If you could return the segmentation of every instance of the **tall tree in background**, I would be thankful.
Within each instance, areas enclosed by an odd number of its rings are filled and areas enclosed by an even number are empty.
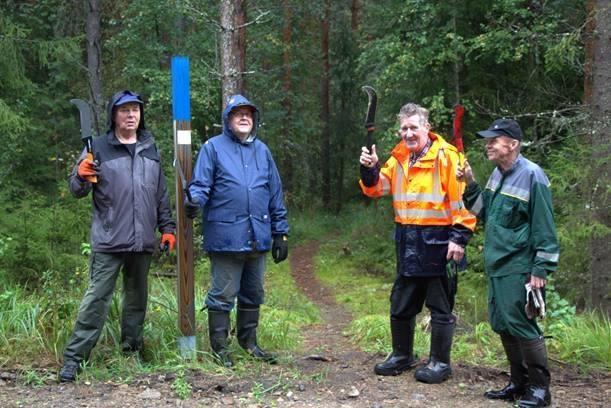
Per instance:
[[[609,249],[611,218],[609,202],[610,145],[611,123],[611,9],[608,0],[588,0],[587,6],[589,14],[589,20],[587,26],[585,79],[584,88],[584,100],[590,112],[591,122],[587,124],[591,127],[589,132],[593,155],[592,182],[593,189],[590,205],[592,221],[602,225],[604,230],[593,237],[590,243],[590,291],[589,307],[597,308],[611,315],[611,261],[611,253]]]
[[[220,4],[220,15],[221,33],[220,48],[221,64],[222,86],[222,105],[224,106],[231,95],[244,92],[244,79],[246,50],[245,41],[246,38],[244,25],[246,20],[245,7],[245,0],[222,0]]]
[[[334,190],[332,196],[334,203],[334,210],[339,213],[344,203],[350,200],[351,191],[353,195],[360,194],[357,182],[358,178],[354,175],[354,154],[359,151],[363,143],[362,134],[362,128],[365,110],[364,105],[367,99],[361,89],[363,82],[359,80],[356,70],[358,54],[358,45],[359,5],[357,0],[352,0],[350,9],[336,11],[334,17],[335,25],[333,41],[334,45],[333,55],[334,59],[332,74],[332,92],[335,97],[332,100],[333,111],[332,120],[332,170]]]
[[[330,165],[331,142],[330,119],[330,70],[329,47],[330,17],[330,8],[331,10],[330,0],[324,0],[323,9],[323,18],[321,22],[321,53],[323,68],[321,83],[320,117],[322,122],[321,143],[321,158],[320,162],[321,168],[322,182],[321,186],[322,190],[322,203],[325,208],[329,208],[331,197],[331,176]]]
[[[94,126],[97,134],[101,134],[104,129],[101,125],[104,108],[102,77],[101,23],[100,8],[99,0],[84,0],[86,19],[86,35],[87,43],[86,47],[87,53],[87,67],[89,86],[89,92],[94,114]]]
[[[283,72],[282,84],[283,95],[283,106],[285,113],[281,131],[282,136],[287,140],[282,144],[283,150],[281,157],[281,166],[284,170],[283,175],[283,188],[290,191],[293,187],[293,161],[294,153],[292,150],[293,143],[292,142],[294,131],[292,118],[293,114],[292,109],[292,73],[291,66],[292,62],[291,58],[292,38],[292,18],[293,14],[290,0],[283,0],[282,4],[283,12],[282,42],[283,46],[282,60]]]

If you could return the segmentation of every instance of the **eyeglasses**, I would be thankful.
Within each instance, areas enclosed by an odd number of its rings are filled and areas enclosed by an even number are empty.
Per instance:
[[[233,117],[244,118],[242,117],[248,118],[252,118],[253,116],[253,114],[251,110],[238,110],[230,112],[232,113],[229,115]]]

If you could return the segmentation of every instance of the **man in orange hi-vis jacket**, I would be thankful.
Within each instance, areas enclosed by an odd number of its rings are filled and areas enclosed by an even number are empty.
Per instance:
[[[459,153],[455,147],[430,130],[427,109],[409,102],[400,109],[399,116],[401,141],[394,148],[384,166],[380,166],[375,146],[362,148],[360,159],[361,187],[364,194],[370,197],[392,195],[396,226],[395,233],[397,264],[397,275],[390,297],[390,321],[393,351],[384,362],[376,364],[374,371],[379,375],[397,375],[415,366],[417,362],[413,349],[416,316],[425,304],[431,313],[431,340],[430,357],[427,365],[416,370],[415,375],[417,380],[428,383],[440,383],[451,375],[450,352],[456,319],[452,312],[454,303],[456,276],[447,271],[448,262],[460,262],[464,255],[464,249],[475,228],[476,218],[464,208],[461,196],[464,187],[456,178],[456,171],[459,164]]]

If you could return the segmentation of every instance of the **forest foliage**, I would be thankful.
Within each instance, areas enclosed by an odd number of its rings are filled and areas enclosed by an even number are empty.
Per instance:
[[[432,1],[412,0],[330,1],[330,123],[323,123],[320,113],[321,74],[321,24],[327,1],[255,0],[247,2],[247,18],[252,22],[247,29],[245,92],[264,113],[260,137],[269,145],[279,165],[291,213],[315,207],[322,212],[345,212],[348,203],[360,201],[357,158],[366,133],[363,127],[367,99],[359,88],[366,83],[378,89],[379,98],[376,139],[380,155],[385,157],[396,142],[396,114],[402,104],[412,100],[429,108],[434,129],[451,139],[452,109],[457,102],[466,106],[465,139],[467,154],[481,181],[491,169],[474,134],[499,116],[517,117],[527,135],[523,154],[542,166],[552,182],[556,220],[562,247],[561,265],[555,277],[555,288],[575,306],[582,307],[592,278],[584,272],[587,237],[608,231],[608,226],[584,223],[591,193],[580,184],[591,154],[587,146],[588,112],[582,105],[584,73],[584,28],[588,17],[583,0],[543,1],[505,0]],[[85,6],[81,0],[7,1],[0,7],[0,133],[4,135],[0,163],[0,293],[18,285],[28,291],[41,291],[57,302],[69,291],[77,273],[83,273],[83,243],[86,251],[91,210],[89,200],[76,200],[68,193],[66,180],[81,147],[76,110],[68,101],[73,97],[89,99],[85,46]],[[188,55],[191,68],[191,104],[195,154],[203,141],[219,132],[221,105],[218,38],[219,2],[207,0],[120,0],[102,3],[102,76],[104,97],[126,87],[142,94],[146,100],[145,116],[162,154],[167,177],[171,179],[173,150],[171,111],[170,60],[173,55]],[[327,125],[331,132],[329,158],[332,200],[325,209],[321,200],[321,130]],[[362,259],[370,259],[376,248],[390,257],[388,241],[377,241],[376,246],[359,249]],[[291,74],[288,90],[282,86],[288,68]],[[286,24],[291,28],[290,43],[282,33]],[[384,260],[373,268],[389,269]],[[283,58],[285,50],[290,57],[288,64]]]

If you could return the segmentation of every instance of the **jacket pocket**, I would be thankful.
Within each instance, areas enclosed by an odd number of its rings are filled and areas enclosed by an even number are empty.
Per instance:
[[[436,275],[441,275],[445,273],[447,252],[449,239],[449,228],[426,228],[422,230],[423,252],[424,252],[423,261],[423,266],[427,274]]]
[[[159,182],[160,164],[158,158],[154,158],[146,156],[142,158],[143,162],[143,182],[144,186],[148,189],[152,189],[156,191]]]
[[[514,228],[521,224],[520,204],[518,201],[512,200],[503,202],[500,208],[498,215],[498,222],[500,226],[507,228]]]

